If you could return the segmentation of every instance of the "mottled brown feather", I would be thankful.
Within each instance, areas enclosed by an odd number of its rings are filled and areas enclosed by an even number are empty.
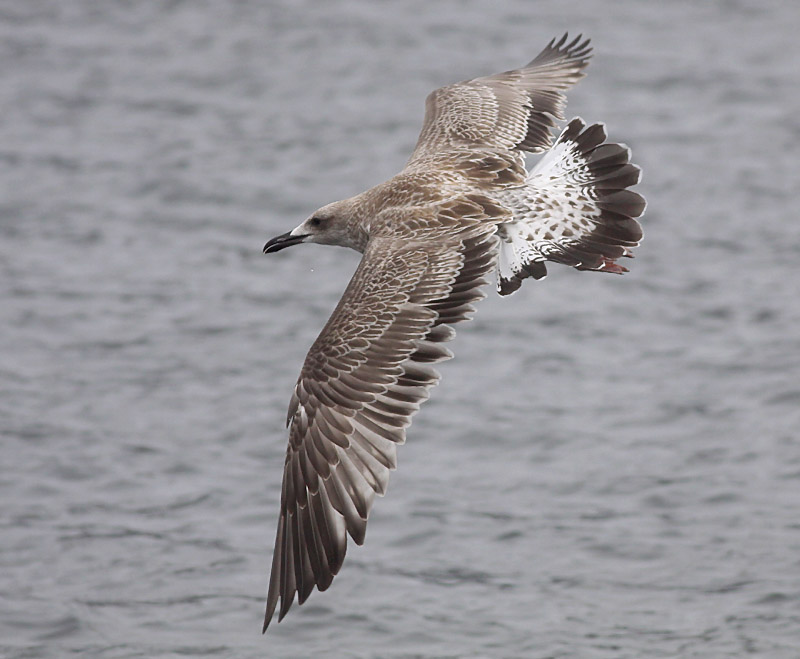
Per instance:
[[[439,375],[424,364],[453,356],[442,344],[455,334],[447,324],[465,319],[472,309],[469,303],[481,299],[485,275],[492,270],[497,247],[493,224],[464,223],[455,231],[410,240],[393,237],[372,240],[342,299],[307,355],[290,406],[290,427],[280,511],[264,627],[268,626],[280,599],[279,620],[285,616],[295,597],[302,604],[314,588],[325,590],[341,567],[346,552],[347,534],[358,544],[363,543],[367,519],[375,496],[385,493],[390,469],[396,466],[396,445],[403,442],[407,425]],[[462,202],[476,218],[483,212],[479,197]],[[354,342],[352,337],[365,337],[365,343]]]
[[[454,337],[453,324],[469,318],[497,261],[503,228],[537,210],[508,204],[530,187],[523,152],[540,153],[553,145],[552,127],[563,117],[566,90],[582,78],[590,55],[589,40],[563,38],[552,42],[525,67],[444,87],[429,94],[420,137],[406,168],[395,177],[352,198],[328,205],[296,230],[267,242],[266,252],[306,240],[341,245],[361,251],[364,256],[331,317],[308,352],[288,408],[289,443],[285,457],[280,512],[263,626],[266,630],[278,605],[280,621],[296,599],[301,605],[313,590],[326,590],[344,562],[349,535],[356,544],[363,544],[373,499],[384,494],[411,419],[440,377],[432,365],[453,357],[445,344]],[[542,277],[546,272],[543,259],[612,272],[623,270],[612,261],[637,244],[642,232],[633,218],[643,211],[643,198],[624,189],[638,180],[638,170],[620,145],[602,144],[604,131],[577,120],[566,129],[586,158],[598,192],[580,212],[600,217],[580,239],[556,243],[526,263],[500,288],[503,295],[516,289],[525,276]],[[330,221],[328,233],[311,228],[308,221]],[[560,227],[564,237],[574,237],[571,227]],[[549,215],[544,230],[551,231]]]
[[[538,153],[550,147],[553,141],[551,130],[557,120],[562,120],[566,99],[563,92],[584,77],[583,69],[587,66],[591,50],[588,39],[582,41],[580,35],[568,43],[565,35],[559,40],[550,42],[541,53],[524,67],[439,88],[427,97],[423,126],[416,146],[407,166],[412,169],[422,166],[430,166],[432,161],[445,158],[450,162],[453,152],[464,151],[472,152],[479,151],[501,155],[516,151]]]

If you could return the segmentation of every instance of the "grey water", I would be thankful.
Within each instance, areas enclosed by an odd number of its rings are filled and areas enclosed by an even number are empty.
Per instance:
[[[3,657],[627,657],[799,657],[800,645],[800,221],[797,202],[800,162],[800,10],[794,1],[619,2],[340,1],[135,2],[8,0],[0,2],[0,651]],[[319,206],[375,185],[402,168],[418,136],[425,95],[438,85],[519,66],[565,30],[592,36],[596,52],[587,77],[570,94],[567,115],[606,122],[611,139],[628,143],[644,172],[645,240],[624,278],[559,268],[505,300],[491,293],[452,345],[457,359],[442,366],[443,381],[415,420],[386,497],[376,502],[364,547],[352,548],[334,584],[260,636],[286,440],[285,409],[303,357],[355,269],[357,253],[305,245],[266,258],[260,251],[266,239],[292,228]]]

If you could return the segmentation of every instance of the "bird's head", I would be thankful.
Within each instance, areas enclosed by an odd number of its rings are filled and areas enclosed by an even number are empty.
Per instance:
[[[353,247],[353,240],[351,239],[349,206],[344,202],[334,202],[319,209],[306,220],[290,232],[278,236],[268,241],[263,248],[264,253],[272,253],[293,245],[305,242]]]

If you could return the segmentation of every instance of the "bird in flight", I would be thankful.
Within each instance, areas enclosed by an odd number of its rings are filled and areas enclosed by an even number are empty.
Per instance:
[[[544,278],[547,260],[584,270],[619,273],[628,271],[616,261],[631,254],[643,235],[637,219],[645,209],[645,199],[628,188],[639,181],[640,169],[630,162],[629,148],[606,141],[605,127],[573,118],[555,140],[551,131],[563,117],[566,90],[582,78],[590,56],[589,41],[565,36],[548,44],[527,66],[442,87],[427,96],[423,128],[410,159],[400,174],[356,196],[324,206],[296,228],[265,243],[264,253],[273,253],[299,243],[317,243],[350,247],[364,255],[334,312],[309,350],[292,394],[288,412],[289,441],[284,467],[280,509],[263,630],[267,629],[280,599],[279,621],[285,616],[296,598],[301,605],[315,588],[326,591],[343,564],[349,535],[358,546],[364,542],[367,521],[375,496],[384,494],[411,419],[440,377],[432,365],[453,357],[444,344],[454,337],[453,325],[470,317],[490,274],[496,270],[498,292],[505,296],[517,290],[525,278]],[[543,154],[530,170],[526,168],[525,153]]]

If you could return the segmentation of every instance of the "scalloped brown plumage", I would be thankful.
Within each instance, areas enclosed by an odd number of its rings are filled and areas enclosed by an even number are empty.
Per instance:
[[[500,271],[500,293],[515,291],[525,276],[543,277],[545,259],[584,269],[621,272],[614,259],[628,254],[642,236],[636,218],[645,208],[642,197],[624,189],[638,181],[638,168],[628,162],[628,152],[617,145],[603,144],[605,132],[574,119],[553,147],[552,127],[563,117],[564,91],[583,77],[590,53],[589,40],[554,40],[526,67],[444,87],[429,94],[422,133],[406,168],[395,177],[355,197],[324,206],[294,230],[269,241],[263,251],[270,253],[303,241],[352,247],[364,255],[334,312],[309,351],[293,393],[288,413],[289,441],[285,462],[280,511],[264,624],[265,631],[280,600],[279,620],[286,615],[296,596],[301,605],[314,589],[326,590],[344,562],[348,534],[358,545],[364,542],[366,523],[375,495],[383,495],[411,419],[440,377],[431,365],[453,357],[443,344],[454,337],[453,324],[469,318],[491,271],[510,258],[509,272]],[[523,154],[542,152],[547,176],[534,177],[540,166],[528,173]]]

